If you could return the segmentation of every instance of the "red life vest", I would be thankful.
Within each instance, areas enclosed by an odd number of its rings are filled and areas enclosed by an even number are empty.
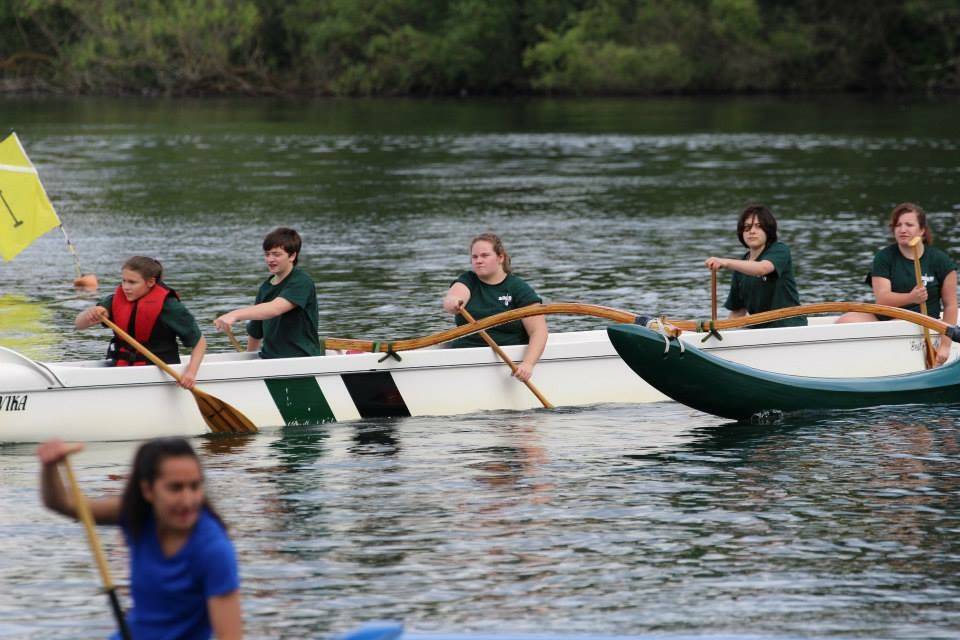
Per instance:
[[[166,299],[170,294],[179,299],[177,293],[158,281],[155,286],[145,295],[133,302],[128,301],[120,285],[114,293],[111,308],[111,316],[114,322],[142,344],[146,346],[165,361],[170,362],[169,356],[166,352],[170,351],[169,346],[149,344]],[[119,337],[115,335],[108,350],[108,359],[114,360],[116,366],[135,366],[148,364],[146,358]],[[175,339],[172,346],[175,362],[179,362],[179,355]]]

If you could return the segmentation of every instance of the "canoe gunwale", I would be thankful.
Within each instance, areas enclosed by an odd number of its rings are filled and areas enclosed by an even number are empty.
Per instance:
[[[870,303],[848,302],[821,302],[715,321],[670,319],[663,316],[648,316],[606,306],[571,302],[536,304],[508,311],[464,325],[419,338],[377,341],[328,337],[322,340],[326,348],[388,353],[418,349],[443,343],[487,329],[528,317],[551,315],[577,315],[597,317],[624,324],[635,324],[652,328],[659,325],[667,334],[676,335],[683,331],[700,333],[743,328],[793,317],[856,311],[908,321],[946,336],[955,342],[960,342],[960,326],[955,326],[925,315],[899,308]]]

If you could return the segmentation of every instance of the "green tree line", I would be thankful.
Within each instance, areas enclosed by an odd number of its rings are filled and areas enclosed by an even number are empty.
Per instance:
[[[535,0],[0,0],[0,90],[90,94],[196,95],[200,94],[301,95],[444,95],[528,93],[561,94],[842,91],[954,91],[960,88],[960,0]]]

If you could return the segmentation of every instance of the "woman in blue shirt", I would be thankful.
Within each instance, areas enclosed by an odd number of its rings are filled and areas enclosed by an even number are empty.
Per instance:
[[[134,606],[126,618],[132,637],[141,640],[176,638],[206,640],[214,636],[220,640],[242,638],[242,629],[238,569],[234,550],[223,522],[205,497],[203,472],[198,457],[188,442],[181,438],[161,438],[144,443],[135,454],[132,472],[122,496],[110,496],[88,501],[96,523],[121,525],[130,553],[130,585]],[[49,508],[68,517],[77,518],[75,504],[64,486],[58,471],[58,463],[71,453],[82,449],[82,445],[50,440],[36,450],[41,463],[41,487],[43,503]]]

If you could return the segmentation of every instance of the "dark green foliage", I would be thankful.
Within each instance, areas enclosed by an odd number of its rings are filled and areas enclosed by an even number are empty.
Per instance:
[[[4,0],[0,5],[0,89],[92,93],[151,93],[171,95],[213,93],[343,95],[451,95],[533,92],[588,94],[746,91],[953,90],[960,88],[960,0],[542,0]]]

